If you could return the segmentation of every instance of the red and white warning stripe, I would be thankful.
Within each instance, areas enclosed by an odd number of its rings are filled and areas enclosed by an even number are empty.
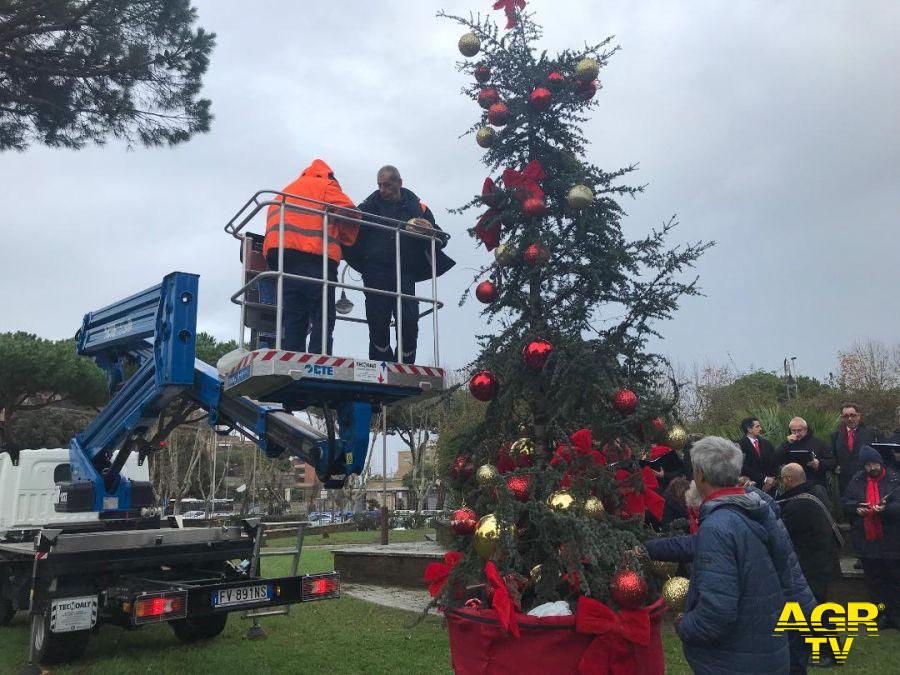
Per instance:
[[[388,371],[404,374],[424,375],[434,377],[441,377],[445,374],[442,368],[423,366],[417,365],[392,363],[388,365]]]
[[[276,360],[279,362],[286,362],[324,366],[343,367],[353,368],[354,364],[354,360],[344,357],[338,357],[322,355],[275,350],[258,351],[260,361],[269,361]]]

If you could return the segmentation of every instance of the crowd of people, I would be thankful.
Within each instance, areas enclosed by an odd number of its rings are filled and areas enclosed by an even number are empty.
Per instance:
[[[740,423],[741,437],[736,441],[714,436],[691,438],[684,452],[684,467],[666,481],[664,513],[656,528],[670,533],[682,523],[686,534],[649,539],[639,553],[655,560],[680,562],[690,574],[690,588],[684,612],[674,620],[688,660],[695,673],[805,673],[808,665],[827,667],[838,664],[827,648],[813,661],[800,633],[774,633],[775,624],[787,602],[798,602],[806,617],[815,606],[829,600],[829,587],[841,576],[840,556],[845,530],[838,522],[849,523],[849,535],[872,602],[879,606],[878,629],[900,628],[900,475],[892,448],[879,442],[898,443],[900,433],[881,440],[878,430],[863,423],[859,405],[846,403],[841,409],[841,421],[827,444],[814,437],[804,418],[791,419],[786,437],[777,449],[765,438],[759,418],[747,418]],[[829,483],[839,496],[839,506],[829,493]]]

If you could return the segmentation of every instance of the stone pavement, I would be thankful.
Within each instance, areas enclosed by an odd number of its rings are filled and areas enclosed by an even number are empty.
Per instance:
[[[419,590],[404,588],[383,587],[363,584],[344,584],[341,591],[349,596],[387,607],[418,613],[422,612],[429,603],[431,598],[427,590]],[[428,613],[438,615],[437,608],[431,608]]]

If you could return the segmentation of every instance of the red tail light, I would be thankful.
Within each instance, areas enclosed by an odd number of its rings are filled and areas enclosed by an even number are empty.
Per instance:
[[[187,591],[147,596],[140,596],[133,601],[133,621],[136,625],[144,623],[182,618],[186,617],[187,603]]]
[[[330,573],[328,574],[307,575],[303,577],[301,599],[303,601],[307,601],[340,598],[340,577],[338,573]]]

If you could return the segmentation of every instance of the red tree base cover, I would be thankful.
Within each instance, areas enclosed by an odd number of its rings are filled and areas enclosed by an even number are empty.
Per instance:
[[[579,632],[576,628],[576,616],[537,618],[518,614],[518,625],[522,635],[518,638],[508,635],[501,629],[495,610],[462,608],[447,611],[452,666],[456,675],[565,675],[662,675],[665,671],[660,626],[666,607],[661,599],[648,608],[650,619],[650,639],[647,645],[638,644],[607,633]]]

